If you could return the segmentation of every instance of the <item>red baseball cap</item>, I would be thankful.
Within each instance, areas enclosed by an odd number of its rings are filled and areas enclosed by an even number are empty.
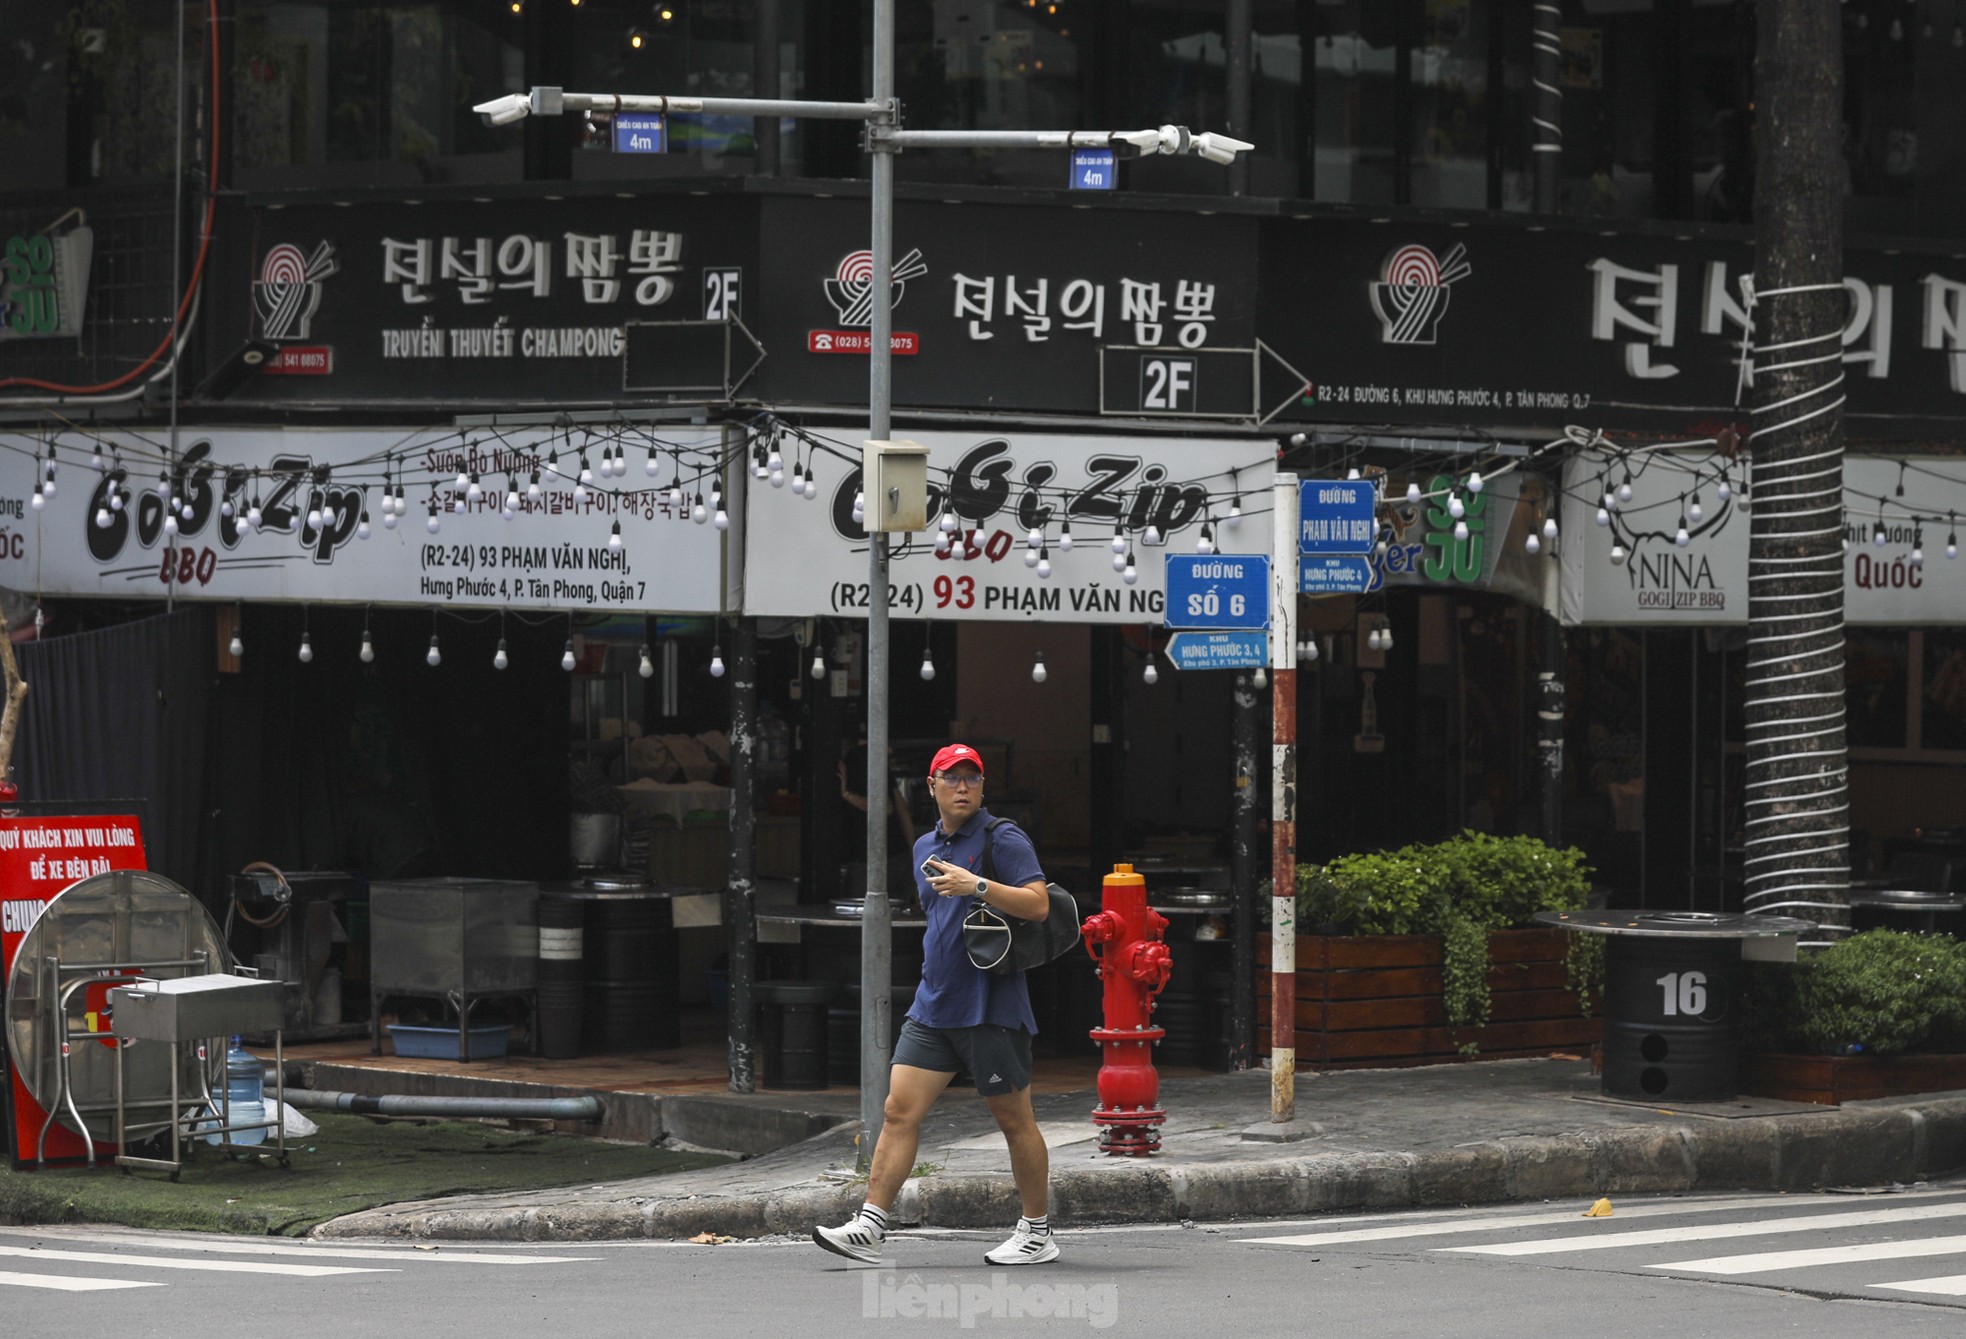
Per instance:
[[[974,749],[964,744],[951,744],[942,748],[934,755],[931,765],[931,774],[938,774],[957,763],[966,762],[974,764],[981,774],[983,767],[982,759]]]

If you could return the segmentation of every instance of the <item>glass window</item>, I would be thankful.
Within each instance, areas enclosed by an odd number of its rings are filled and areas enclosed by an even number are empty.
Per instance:
[[[68,185],[66,159],[66,120],[68,72],[67,41],[60,31],[65,25],[64,16],[54,7],[16,7],[10,15],[6,40],[0,43],[0,163],[6,163],[5,175],[10,192],[61,188]]]
[[[338,187],[516,180],[521,175],[522,143],[515,132],[485,126],[470,105],[525,86],[521,5],[438,3],[397,5],[334,3],[329,0],[263,3],[240,0],[231,113],[235,183],[243,188]]]

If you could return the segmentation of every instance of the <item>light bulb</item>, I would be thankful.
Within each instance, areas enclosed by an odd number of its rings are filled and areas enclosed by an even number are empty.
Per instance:
[[[1040,549],[1036,566],[1037,575],[1042,579],[1049,579],[1053,570],[1047,547]]]
[[[107,528],[112,524],[113,515],[107,506],[99,506],[95,514],[95,524],[100,528]]]
[[[671,509],[680,511],[684,504],[684,495],[678,482],[673,482],[668,492],[668,503]]]
[[[478,475],[474,473],[470,475],[466,495],[468,501],[474,502],[480,500],[483,496],[483,492]]]
[[[398,519],[397,514],[393,511],[387,511],[384,516],[383,523],[386,529],[394,530],[398,523]]]
[[[1133,555],[1130,551],[1126,556],[1125,565],[1122,572],[1122,578],[1125,584],[1130,586],[1136,584],[1138,579],[1138,574]]]
[[[1381,629],[1381,650],[1388,651],[1393,650],[1394,642],[1392,630],[1389,625]]]
[[[373,663],[375,656],[371,636],[369,631],[365,628],[359,652],[359,658],[362,663]]]
[[[156,491],[159,498],[169,500],[171,487],[167,472],[160,472],[159,480]]]
[[[1319,659],[1319,649],[1315,636],[1300,644],[1299,649],[1299,658],[1301,662],[1314,663]]]
[[[729,518],[725,509],[720,504],[716,509],[713,519],[714,528],[720,531],[728,530]]]
[[[298,652],[298,658],[302,664],[311,663],[314,657],[309,632],[303,631]]]
[[[1610,525],[1611,516],[1607,508],[1601,506],[1597,511],[1595,516],[1596,524],[1601,527]]]
[[[1242,514],[1239,494],[1233,500],[1227,518],[1227,523],[1232,527],[1239,527]]]
[[[1205,522],[1198,537],[1196,548],[1199,554],[1206,556],[1212,554],[1214,550],[1214,545],[1212,535],[1212,527]]]
[[[773,472],[782,472],[784,463],[781,451],[774,446],[768,456],[765,467],[768,473]]]
[[[228,647],[229,654],[234,658],[240,658],[243,654],[243,643],[241,637],[235,632],[230,641]]]
[[[114,511],[121,511],[124,505],[124,498],[121,490],[113,490],[109,497],[109,506]]]
[[[926,647],[919,671],[920,678],[925,681],[931,681],[935,678],[936,670],[932,658],[932,652]]]
[[[1035,568],[1039,559],[1039,555],[1037,549],[1027,548],[1024,558],[1025,565],[1029,568]]]
[[[1621,543],[1614,541],[1610,554],[1610,559],[1614,566],[1621,566],[1625,563],[1627,554]]]
[[[940,515],[938,523],[938,527],[943,534],[951,535],[957,530],[957,524],[954,516],[950,510],[945,506]]]
[[[604,479],[613,477],[615,471],[611,452],[604,450],[597,474]]]
[[[432,667],[440,666],[442,658],[437,634],[433,633],[430,642],[429,648],[426,655],[426,663]]]
[[[658,467],[658,457],[655,449],[650,447],[645,463],[645,474],[650,477],[654,477],[657,473]]]
[[[163,527],[166,534],[174,536],[179,532],[180,526],[178,518],[175,514],[168,514],[165,518]]]
[[[1619,504],[1616,495],[1614,491],[1607,491],[1604,495],[1603,505],[1605,509],[1615,511],[1619,509]]]
[[[577,507],[583,505],[587,502],[590,495],[586,487],[580,483],[576,483],[573,493],[574,502]]]
[[[1921,566],[1924,562],[1924,554],[1922,548],[1922,541],[1915,541],[1910,556],[1910,563],[1915,566]]]
[[[580,485],[585,485],[593,482],[593,473],[584,454],[580,457],[580,466],[576,482]]]
[[[1031,673],[1031,678],[1034,683],[1041,684],[1045,682],[1048,676],[1048,672],[1044,664],[1043,653],[1040,651],[1035,654],[1035,658]]]
[[[639,654],[638,671],[639,676],[645,680],[652,678],[655,672],[655,667],[651,655],[650,648],[645,644],[641,646]]]
[[[1113,554],[1124,554],[1127,546],[1123,527],[1116,525],[1109,546]]]
[[[1252,685],[1256,690],[1262,690],[1268,686],[1268,678],[1265,668],[1260,665],[1254,669],[1251,679]]]
[[[1421,500],[1422,494],[1419,484],[1415,481],[1408,484],[1405,495],[1408,505],[1417,505]]]
[[[1542,528],[1543,537],[1550,542],[1557,539],[1559,532],[1557,519],[1553,516],[1546,516]]]
[[[803,496],[805,481],[802,467],[795,462],[792,474],[792,489],[795,495]]]
[[[307,514],[306,519],[306,527],[311,530],[320,530],[322,521],[322,514],[318,506],[312,506]]]
[[[1467,483],[1468,490],[1473,493],[1480,493],[1484,486],[1484,481],[1479,471],[1470,473]]]
[[[1043,533],[1040,528],[1033,526],[1027,532],[1025,539],[1027,547],[1031,549],[1038,549],[1043,543]]]
[[[537,501],[543,496],[539,481],[539,471],[534,471],[530,477],[525,495],[529,501]]]
[[[813,473],[808,472],[805,479],[805,495],[808,500],[814,500],[819,496],[820,488]]]
[[[1526,536],[1524,544],[1525,551],[1531,555],[1539,554],[1541,547],[1540,537],[1534,531]]]
[[[1061,525],[1060,544],[1061,552],[1068,552],[1072,550],[1074,543],[1068,520]]]
[[[228,498],[221,502],[220,513],[223,518],[232,518],[235,514],[235,508],[231,499]]]
[[[1358,467],[1352,467],[1348,472],[1347,477],[1347,481],[1358,481],[1361,476]]]
[[[1161,533],[1156,524],[1150,522],[1146,528],[1143,538],[1143,543],[1150,546],[1161,544]]]
[[[951,550],[951,536],[939,534],[933,549],[937,557],[947,557]]]
[[[1455,524],[1453,531],[1454,538],[1458,541],[1464,541],[1468,539],[1470,532],[1465,520],[1458,520]]]
[[[43,509],[45,505],[43,494],[40,487],[37,486],[32,495],[30,502],[32,509],[39,511]]]
[[[782,469],[774,469],[769,474],[768,478],[770,485],[774,488],[783,488],[785,481],[785,475]]]
[[[1154,661],[1150,658],[1144,667],[1142,675],[1143,682],[1150,686],[1156,684],[1159,678],[1159,672]]]
[[[809,671],[810,677],[815,681],[822,681],[826,676],[826,668],[823,654],[817,647]]]
[[[1123,571],[1126,565],[1126,555],[1122,552],[1118,552],[1113,555],[1111,561],[1112,568],[1115,572],[1119,572]]]
[[[565,644],[562,657],[560,659],[560,665],[564,672],[572,672],[577,664],[572,640],[570,637]]]
[[[852,508],[852,519],[855,524],[864,524],[865,512],[865,500],[864,491],[856,490]]]
[[[507,513],[514,513],[521,507],[522,499],[517,487],[516,478],[509,482],[504,504],[504,508]]]
[[[1684,548],[1690,546],[1690,533],[1683,520],[1674,537],[1674,544],[1678,547]]]
[[[509,661],[506,640],[502,638],[498,641],[493,660],[494,668],[500,670],[507,668]]]
[[[1633,492],[1632,484],[1627,479],[1617,487],[1617,498],[1622,503],[1628,503],[1632,500]]]
[[[1449,499],[1448,510],[1451,517],[1457,520],[1462,519],[1466,513],[1466,506],[1458,494],[1451,494]]]
[[[725,673],[725,666],[718,646],[713,646],[712,654],[708,669],[710,674],[714,677],[721,678]]]
[[[1874,527],[1873,542],[1875,546],[1882,547],[1887,543],[1887,533],[1883,522],[1880,518]]]
[[[433,535],[439,533],[441,529],[441,523],[437,507],[433,504],[430,509],[426,525],[427,532]]]
[[[1689,504],[1687,514],[1688,520],[1696,525],[1702,520],[1704,513],[1703,507],[1696,496]]]
[[[1956,539],[1949,538],[1945,551],[1947,559],[1957,559],[1958,549]]]
[[[1730,499],[1732,495],[1732,488],[1728,478],[1723,475],[1716,489],[1717,498],[1724,502]]]
[[[620,551],[623,547],[620,523],[618,519],[612,523],[611,533],[608,542],[608,547],[613,551]]]
[[[51,472],[41,486],[42,495],[47,498],[53,498],[57,492],[57,488]]]
[[[1367,633],[1366,644],[1367,649],[1376,652],[1381,649],[1380,631],[1375,627]]]
[[[706,523],[709,517],[708,511],[704,505],[702,496],[699,492],[695,496],[690,515],[693,522],[700,525]]]
[[[366,540],[370,538],[372,532],[368,513],[365,509],[361,514],[358,524],[356,533],[358,540]]]

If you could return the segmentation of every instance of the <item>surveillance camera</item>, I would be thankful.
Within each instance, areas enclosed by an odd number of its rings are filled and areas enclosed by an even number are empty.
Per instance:
[[[1161,137],[1159,130],[1140,130],[1124,132],[1113,132],[1109,137],[1109,145],[1119,159],[1131,159],[1160,151]]]
[[[1233,164],[1239,152],[1249,152],[1255,147],[1252,143],[1233,138],[1219,133],[1204,133],[1192,137],[1192,150],[1209,161],[1223,165]]]
[[[530,98],[525,94],[511,94],[476,105],[472,109],[482,115],[488,125],[503,126],[524,119],[531,111]]]
[[[1177,155],[1187,152],[1190,148],[1191,134],[1185,126],[1163,125],[1158,130],[1159,150],[1162,154]]]

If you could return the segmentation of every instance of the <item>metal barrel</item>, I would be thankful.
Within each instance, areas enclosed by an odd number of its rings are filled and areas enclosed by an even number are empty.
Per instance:
[[[540,948],[536,1003],[540,1055],[553,1059],[573,1059],[581,1053],[584,1006],[584,908],[579,901],[542,894],[538,906]]]
[[[1742,970],[1740,941],[1728,938],[1619,935],[1610,937],[1606,951],[1602,1088],[1606,1094],[1643,1100],[1724,1101],[1737,1097],[1742,1030]]]
[[[583,1033],[588,1051],[605,1053],[675,1047],[681,1042],[679,996],[675,973],[676,945],[671,902],[660,897],[597,898],[585,902],[586,921],[583,956],[585,976]]]
[[[860,1077],[861,1037],[861,988],[857,983],[840,986],[826,1011],[828,1044],[827,1073],[831,1083],[846,1086],[858,1086]],[[899,1032],[902,1021],[914,998],[915,986],[896,986],[891,992],[892,1006],[889,1031],[890,1046]]]
[[[838,987],[825,982],[757,982],[753,993],[761,1009],[761,1087],[779,1090],[816,1090],[828,1087],[828,1007]]]

